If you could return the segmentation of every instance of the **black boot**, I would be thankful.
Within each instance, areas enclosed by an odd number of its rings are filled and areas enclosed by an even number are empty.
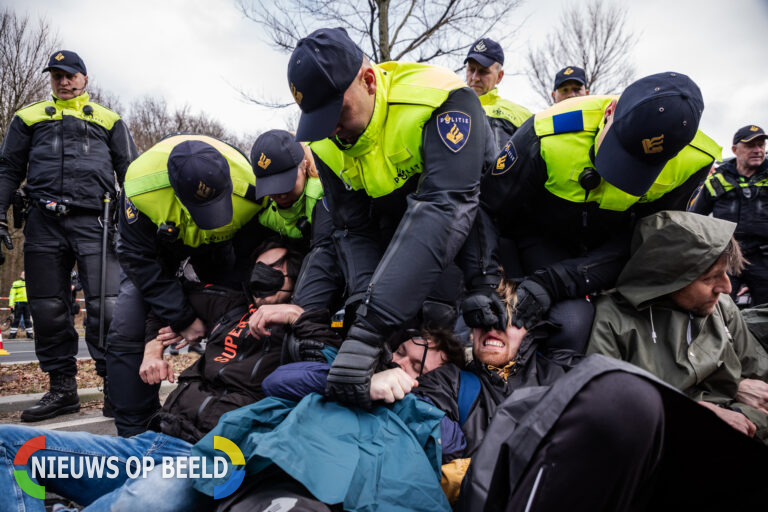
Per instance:
[[[15,339],[17,337],[17,333],[15,332],[11,332],[8,336],[9,339]]]
[[[189,345],[188,350],[190,352],[194,352],[200,355],[202,355],[205,353],[205,349],[200,343],[197,343]]]
[[[104,417],[113,418],[115,417],[113,406],[109,396],[108,389],[108,382],[107,377],[104,377],[104,383],[103,387],[104,401],[102,409],[102,413]]]
[[[21,420],[27,422],[32,422],[39,421],[57,416],[63,414],[77,412],[80,408],[79,398],[77,392],[77,384],[74,376],[68,376],[56,373],[49,373],[50,385],[50,391],[45,394],[37,404],[24,411],[21,416]]]

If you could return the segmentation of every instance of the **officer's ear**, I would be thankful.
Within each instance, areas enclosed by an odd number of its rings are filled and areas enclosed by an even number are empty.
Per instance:
[[[552,91],[551,94],[551,96],[554,104],[555,102],[556,104],[555,91]]]
[[[362,72],[362,79],[367,91],[369,95],[375,95],[377,86],[376,77],[375,73],[372,67],[366,66]]]
[[[498,85],[501,81],[504,75],[504,69],[500,70],[498,75],[496,84]]]
[[[605,112],[604,113],[604,119],[606,124],[611,120],[616,108],[617,102],[615,98],[606,108]]]

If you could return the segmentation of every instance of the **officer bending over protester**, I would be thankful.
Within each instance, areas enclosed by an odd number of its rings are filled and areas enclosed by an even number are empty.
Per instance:
[[[536,114],[513,135],[482,183],[481,203],[495,220],[503,235],[516,242],[518,263],[504,269],[511,277],[524,278],[518,289],[519,301],[516,324],[529,327],[545,317],[568,328],[549,341],[550,345],[569,347],[582,352],[588,339],[594,308],[584,297],[612,287],[629,255],[630,240],[635,220],[660,210],[685,209],[688,200],[721,152],[720,147],[697,129],[704,106],[699,87],[688,77],[680,73],[668,72],[645,77],[628,86],[621,96],[585,96],[566,100]]]
[[[29,469],[33,459],[44,457],[74,457],[72,469],[82,467],[86,460],[117,456],[123,465],[128,457],[149,455],[154,459],[158,470],[162,457],[184,457],[189,455],[191,446],[215,425],[223,413],[264,398],[261,381],[280,364],[282,330],[278,328],[273,336],[251,337],[246,327],[250,316],[268,303],[285,303],[290,299],[293,282],[289,275],[297,274],[303,254],[280,240],[268,240],[255,250],[257,257],[252,278],[248,283],[249,295],[220,287],[206,287],[198,283],[187,295],[196,315],[212,327],[204,355],[179,375],[179,385],[167,398],[162,409],[151,417],[150,430],[129,438],[0,425],[0,487],[8,492],[0,493],[0,510],[44,511],[44,501],[20,491],[13,478],[13,460],[20,446],[33,437],[45,435],[45,449],[36,451],[26,463]],[[99,510],[127,506],[132,510],[193,510],[195,500],[184,501],[184,493],[165,495],[163,484],[170,481],[157,478],[128,480],[123,466],[117,478],[41,478],[34,481],[65,498]],[[146,358],[142,369],[142,379],[150,385],[167,378],[173,383],[173,373],[166,361]],[[295,323],[293,330],[299,337],[306,331],[317,333],[328,328],[328,316],[306,313]],[[147,330],[155,329],[163,324],[155,319],[148,322]],[[146,347],[157,346],[162,353],[161,342],[154,338]],[[151,503],[127,501],[132,499],[149,500]]]
[[[331,215],[323,201],[323,192],[311,150],[295,140],[289,132],[282,130],[271,130],[259,136],[251,148],[251,162],[257,179],[255,196],[259,200],[268,195],[269,201],[259,215],[259,223],[273,231],[293,239],[301,239],[311,251],[307,258],[314,270],[311,281],[302,280],[293,299],[300,306],[307,309],[328,309],[335,312],[344,304],[340,302],[343,278],[331,237],[333,226]]]
[[[139,371],[145,347],[144,329],[146,313],[151,311],[188,343],[196,343],[205,336],[206,325],[196,314],[185,294],[177,273],[181,262],[188,258],[200,281],[238,289],[248,276],[253,248],[262,239],[250,233],[250,227],[260,228],[256,214],[263,208],[254,198],[255,177],[248,159],[234,147],[211,137],[200,135],[176,135],[167,137],[142,154],[128,169],[120,211],[118,253],[123,273],[118,304],[120,315],[114,319],[108,337],[107,363],[115,381],[120,383],[111,394],[115,409],[115,422],[119,435],[128,437],[146,431],[148,420],[159,407],[158,385],[152,386],[141,381]]]
[[[465,371],[449,363],[419,378],[415,392],[445,412],[442,428],[443,486],[453,499],[463,476],[458,510],[568,510],[607,511],[634,509],[645,506],[652,510],[676,510],[692,508],[731,510],[763,502],[764,470],[768,449],[727,426],[713,414],[638,367],[598,355],[589,356],[576,365],[553,361],[537,353],[537,345],[545,341],[554,326],[544,322],[527,329],[514,326],[517,298],[512,285],[503,281],[495,298],[501,307],[465,310],[465,322],[473,328],[473,361]],[[296,399],[295,395],[323,391],[328,367],[314,362],[282,366],[263,382],[266,393]],[[412,390],[415,383],[406,379],[388,383],[396,397]],[[702,485],[701,476],[690,468],[707,467],[709,485]],[[461,426],[464,440],[448,435],[452,425]],[[400,507],[411,503],[408,495],[400,494]],[[706,448],[714,441],[718,448],[715,454]],[[373,382],[391,370],[375,373]],[[680,493],[681,484],[695,492]],[[290,475],[294,468],[281,466]]]
[[[483,166],[491,160],[494,151],[489,127],[477,96],[447,69],[421,64],[392,62],[372,65],[343,29],[319,29],[298,42],[289,62],[288,77],[291,91],[302,112],[296,139],[312,142],[311,147],[334,224],[333,238],[347,285],[350,307],[356,311],[344,343],[328,379],[328,394],[342,401],[366,407],[371,406],[368,387],[384,343],[390,333],[415,316],[431,289],[465,243],[477,213],[479,182]],[[314,282],[316,274],[325,275],[326,269],[310,257],[299,285]]]
[[[631,257],[618,279],[615,290],[597,299],[595,320],[588,349],[588,353],[598,353],[627,361],[650,372],[714,412],[723,420],[744,434],[768,443],[768,354],[750,333],[746,324],[729,294],[731,287],[728,274],[738,274],[745,262],[733,233],[736,227],[735,223],[691,213],[669,211],[652,215],[641,220],[636,228]]]

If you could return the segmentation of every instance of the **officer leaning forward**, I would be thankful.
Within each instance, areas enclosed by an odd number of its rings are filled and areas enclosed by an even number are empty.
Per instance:
[[[370,407],[370,378],[382,358],[387,361],[383,343],[392,330],[415,317],[425,298],[464,243],[477,211],[479,182],[484,163],[492,161],[494,149],[489,139],[490,129],[476,94],[447,69],[412,63],[391,62],[378,65],[369,62],[343,29],[321,29],[300,40],[289,61],[288,78],[291,91],[302,112],[296,139],[314,141],[311,146],[335,229],[333,235],[352,302],[357,294],[361,302],[344,343],[328,377],[328,395],[340,401]],[[324,270],[309,259],[304,270],[306,281]]]
[[[503,98],[499,96],[497,87],[503,78],[504,53],[500,45],[495,41],[489,38],[481,38],[472,45],[464,61],[466,65],[466,82],[477,94],[485,111],[494,134],[497,148],[501,149],[506,142],[514,133],[532,114],[528,109]]]
[[[323,190],[317,171],[316,165],[310,149],[294,139],[293,135],[283,130],[270,130],[259,136],[252,147],[251,161],[256,178],[256,198],[269,197],[268,202],[259,215],[261,225],[286,237],[298,240],[311,251],[307,259],[314,261],[314,271],[311,280],[302,279],[303,283],[294,296],[294,302],[305,309],[328,309],[335,312],[343,305],[339,302],[343,285],[343,277],[332,241],[333,223],[327,207],[323,201]]]
[[[684,209],[692,193],[705,177],[713,162],[720,157],[721,147],[697,129],[704,106],[699,87],[684,74],[667,72],[645,77],[630,85],[618,99],[614,96],[584,96],[563,101],[537,114],[523,125],[508,142],[482,184],[482,204],[496,220],[502,231],[517,242],[519,262],[516,268],[507,268],[508,274],[526,279],[518,286],[517,325],[528,327],[547,314],[551,304],[568,299],[556,305],[548,317],[569,328],[550,343],[550,348],[563,345],[582,351],[592,324],[593,306],[584,300],[584,296],[612,287],[628,255],[633,224],[636,219],[660,210]]]
[[[185,296],[182,283],[177,276],[181,262],[188,258],[191,267],[201,283],[220,284],[237,290],[248,277],[249,265],[248,258],[259,240],[248,237],[234,237],[237,232],[257,215],[262,204],[254,202],[254,174],[246,157],[232,146],[213,138],[200,135],[174,135],[164,139],[145,152],[131,164],[126,175],[119,225],[118,253],[122,270],[118,301],[119,317],[115,317],[108,336],[107,364],[111,379],[120,384],[111,389],[118,435],[128,437],[145,431],[149,420],[159,407],[158,394],[160,384],[152,386],[142,382],[139,374],[145,349],[144,330],[146,312],[150,310],[189,344],[199,342],[208,328],[196,314]]]
[[[0,236],[10,250],[6,213],[16,190],[26,177],[25,191],[31,203],[26,224],[24,252],[29,303],[36,325],[35,351],[42,370],[50,374],[50,391],[34,406],[24,411],[21,417],[23,421],[36,421],[80,409],[75,378],[78,337],[70,310],[70,272],[76,261],[82,279],[88,313],[85,338],[99,376],[107,375],[103,351],[98,347],[103,229],[108,219],[100,219],[106,194],[115,199],[117,184],[122,184],[126,169],[137,153],[128,129],[118,114],[90,100],[85,90],[88,82],[86,67],[77,53],[62,50],[53,54],[44,70],[49,72],[53,96],[51,100],[39,102],[19,110],[11,122],[0,152]],[[106,253],[106,284],[105,323],[109,324],[118,288],[119,267],[110,242]]]
[[[727,160],[709,175],[688,210],[706,215],[711,213],[715,217],[735,222],[737,226],[734,235],[739,242],[742,250],[749,263],[739,276],[731,276],[733,295],[738,304],[748,303],[739,297],[750,298],[753,305],[768,303],[768,207],[766,203],[768,192],[768,161],[765,157],[766,134],[763,129],[755,125],[741,127],[734,135],[732,149],[735,157]]]

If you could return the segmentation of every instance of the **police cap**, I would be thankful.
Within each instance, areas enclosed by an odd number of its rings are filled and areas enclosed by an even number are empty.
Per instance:
[[[288,69],[288,80],[291,93],[302,112],[295,140],[304,141],[315,141],[328,137],[333,131],[339,120],[344,94],[357,75],[363,61],[363,51],[350,39],[344,28],[324,28],[315,31],[305,38],[299,40],[289,60]]]
[[[47,67],[43,69],[43,73],[49,71],[52,69],[60,69],[71,74],[81,73],[87,76],[87,71],[84,62],[77,53],[65,50],[60,50],[51,55]]]
[[[699,87],[686,75],[672,71],[643,77],[627,87],[618,100],[612,123],[596,153],[595,165],[597,172],[608,182],[626,193],[639,197],[646,193],[667,163],[692,141],[697,132],[704,105]]]
[[[169,181],[176,195],[187,210],[197,226],[205,230],[216,229],[230,223],[233,217],[232,193],[233,189],[229,165],[225,157],[211,145],[199,140],[187,140],[174,147],[169,156],[167,166]]]

